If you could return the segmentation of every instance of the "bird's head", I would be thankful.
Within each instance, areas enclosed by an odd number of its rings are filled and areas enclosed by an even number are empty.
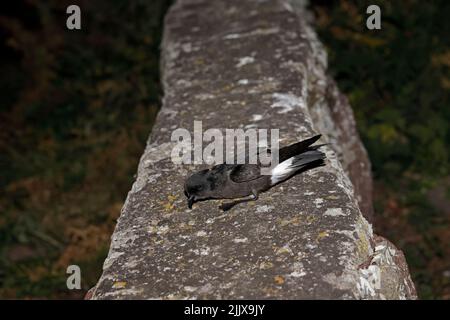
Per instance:
[[[210,184],[208,180],[208,170],[204,170],[197,172],[190,176],[186,181],[184,187],[184,193],[188,200],[188,205],[189,209],[192,209],[192,205],[196,202],[201,200],[208,199],[211,195],[210,196],[211,191]]]

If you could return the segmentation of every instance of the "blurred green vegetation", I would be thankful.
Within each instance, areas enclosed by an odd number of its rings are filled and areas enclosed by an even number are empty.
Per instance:
[[[2,10],[0,17],[1,74],[0,83],[1,108],[0,118],[0,298],[82,298],[87,289],[93,286],[99,277],[109,244],[109,239],[125,197],[132,184],[137,165],[159,105],[161,91],[159,83],[159,47],[163,17],[170,1],[121,0],[71,1],[52,0],[48,1],[28,0],[8,3]],[[72,263],[81,266],[83,290],[69,292],[66,287],[66,267]],[[66,28],[66,7],[72,3],[81,6],[82,30],[70,31]]]
[[[373,1],[343,1],[312,1],[311,7],[316,17],[316,25],[321,39],[328,48],[330,71],[342,90],[348,97],[356,115],[359,130],[372,162],[375,181],[375,206],[376,212],[375,231],[391,240],[405,252],[420,299],[450,299],[450,185],[449,181],[450,133],[450,2],[443,0],[424,1],[416,0],[394,1],[381,0]],[[366,7],[376,3],[381,9],[382,30],[367,30],[366,25]]]

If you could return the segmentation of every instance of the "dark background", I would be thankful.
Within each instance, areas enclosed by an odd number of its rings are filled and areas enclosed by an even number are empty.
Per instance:
[[[2,3],[0,25],[0,298],[81,298],[98,279],[120,209],[133,181],[139,159],[159,106],[162,93],[159,81],[159,49],[163,16],[171,1],[157,0],[48,1],[28,0]],[[359,130],[373,165],[375,184],[375,231],[389,239],[404,251],[421,299],[450,299],[450,179],[449,175],[450,73],[450,1],[399,1],[312,1],[310,8],[316,16],[315,27],[328,50],[330,71],[350,101],[356,116]],[[81,268],[83,290],[66,290],[66,266],[77,263]],[[371,31],[365,27],[366,9],[369,4],[378,4],[382,12],[382,29]],[[78,3],[82,12],[82,31],[66,30],[66,7]]]

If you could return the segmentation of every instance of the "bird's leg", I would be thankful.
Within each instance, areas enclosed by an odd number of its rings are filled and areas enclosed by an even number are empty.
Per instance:
[[[252,190],[252,195],[247,198],[242,198],[244,199],[237,200],[230,202],[221,204],[219,208],[223,210],[223,211],[227,211],[229,210],[236,205],[240,203],[248,202],[252,201],[256,201],[258,198],[258,193],[256,190]]]

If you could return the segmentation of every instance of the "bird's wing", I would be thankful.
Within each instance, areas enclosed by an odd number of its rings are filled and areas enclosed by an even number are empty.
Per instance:
[[[260,177],[261,177],[261,169],[259,165],[253,164],[239,164],[241,165],[236,165],[230,173],[230,178],[233,182],[240,183],[249,181],[254,180]]]

